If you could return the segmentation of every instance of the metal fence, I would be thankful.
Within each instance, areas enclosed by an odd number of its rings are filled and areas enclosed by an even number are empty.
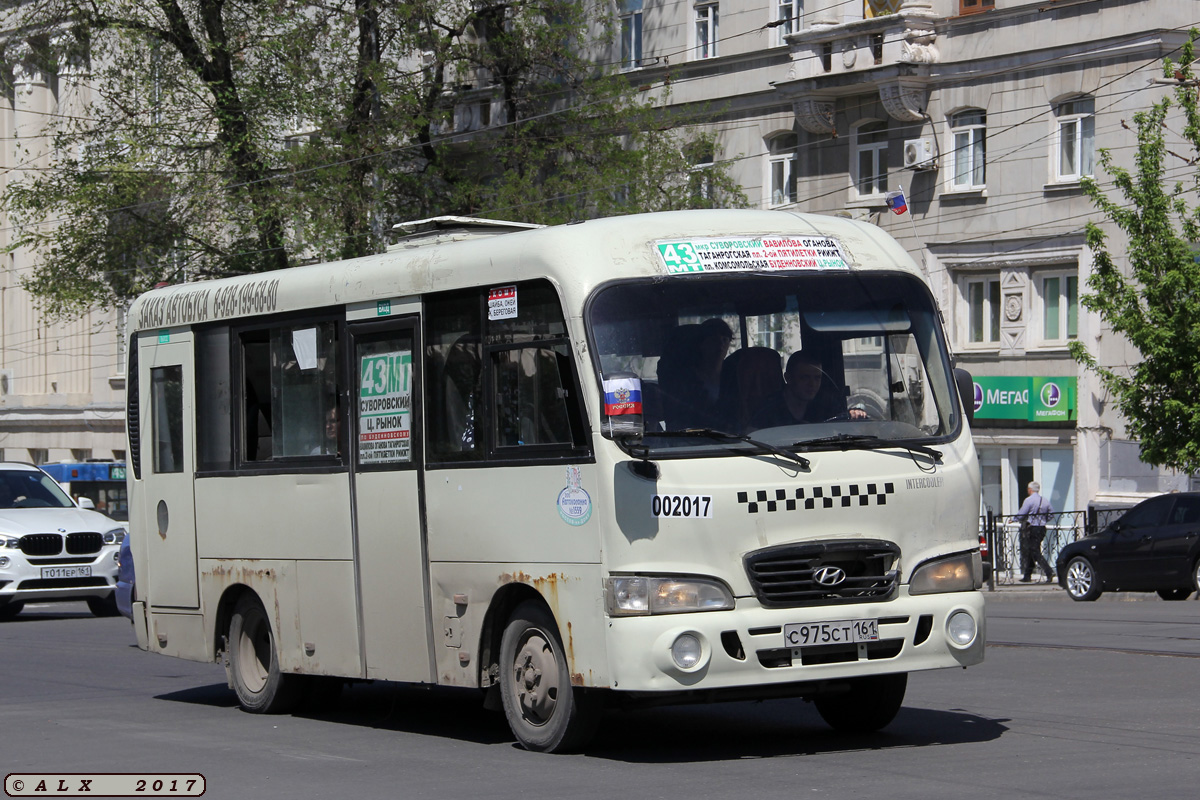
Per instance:
[[[992,565],[990,586],[1018,583],[1021,570],[1021,555],[1020,524],[1023,519],[1022,515],[994,515],[990,513],[980,518],[980,532],[988,544],[988,560]],[[1101,529],[1128,509],[1098,510],[1090,509],[1086,511],[1066,511],[1048,515],[1045,538],[1042,543],[1042,552],[1051,567],[1055,568],[1058,553],[1067,544]]]

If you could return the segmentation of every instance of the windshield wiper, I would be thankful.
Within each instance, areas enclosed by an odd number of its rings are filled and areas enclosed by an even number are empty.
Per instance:
[[[861,449],[902,448],[912,452],[920,453],[940,462],[942,458],[942,452],[927,446],[884,439],[874,435],[841,433],[836,435],[792,443],[793,447],[807,448],[814,445],[821,446],[830,445],[840,450]]]
[[[647,431],[644,436],[710,438],[722,441],[739,442],[751,445],[761,452],[767,452],[796,463],[804,469],[809,469],[811,462],[806,458],[784,448],[741,435],[737,435],[709,428],[692,428],[691,429],[664,431]]]

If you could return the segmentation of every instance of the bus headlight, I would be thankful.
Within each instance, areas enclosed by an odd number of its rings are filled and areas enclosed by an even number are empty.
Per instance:
[[[126,534],[124,528],[116,528],[103,533],[103,540],[105,544],[120,544],[124,539]]]
[[[982,587],[982,564],[978,550],[930,561],[923,564],[915,570],[910,581],[909,590],[910,595],[965,591],[972,591]]]
[[[713,579],[677,577],[619,576],[606,579],[605,589],[607,610],[610,616],[627,616],[729,610],[735,606],[732,594],[722,582]]]

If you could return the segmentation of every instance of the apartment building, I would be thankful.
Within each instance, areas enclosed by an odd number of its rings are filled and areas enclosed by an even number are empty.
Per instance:
[[[1129,504],[1148,494],[1189,487],[1189,477],[1145,466],[1096,377],[1080,370],[1066,350],[1070,341],[1082,340],[1104,365],[1121,365],[1138,356],[1078,303],[1092,265],[1082,226],[1097,215],[1079,186],[1081,177],[1098,174],[1097,150],[1108,147],[1119,163],[1131,163],[1135,137],[1121,123],[1171,90],[1154,82],[1163,57],[1176,51],[1200,16],[1197,4],[1163,0],[615,0],[618,36],[598,59],[617,64],[653,96],[695,115],[696,124],[717,133],[718,149],[698,160],[726,162],[754,205],[871,219],[902,241],[924,265],[943,309],[958,363],[976,376],[976,442],[982,462],[985,507],[997,513],[1015,512],[1027,481],[1038,479],[1057,510]],[[40,462],[81,456],[122,458],[124,365],[117,315],[99,312],[69,323],[51,322],[19,285],[38,254],[19,251],[0,257],[0,456]],[[17,181],[51,157],[43,122],[79,106],[87,86],[74,75],[46,73],[31,50],[6,54],[10,80],[0,110],[4,181]],[[899,188],[907,194],[908,214],[889,214],[884,197]],[[2,220],[0,245],[11,241],[11,221]]]
[[[1098,216],[1079,186],[1084,175],[1108,181],[1099,171],[1097,150],[1108,147],[1119,164],[1131,165],[1136,137],[1121,124],[1171,90],[1152,81],[1200,19],[1200,5],[1167,0],[779,0],[751,3],[728,0],[620,0],[620,35],[610,54],[642,84],[671,87],[667,102],[694,110],[701,125],[718,133],[716,160],[726,161],[754,204],[871,219],[902,241],[924,265],[942,306],[958,362],[975,375],[976,441],[983,470],[985,508],[1012,514],[1023,500],[1025,483],[1037,479],[1057,510],[1128,504],[1150,494],[1189,487],[1189,477],[1142,465],[1113,404],[1094,376],[1080,369],[1067,352],[1069,342],[1080,339],[1105,366],[1131,363],[1138,355],[1078,303],[1092,265],[1082,226]],[[898,217],[885,207],[886,194],[904,190],[909,212]]]
[[[22,249],[7,251],[14,239],[16,221],[0,208],[0,458],[40,463],[95,458],[124,460],[124,361],[117,313],[94,311],[76,319],[60,320],[53,309],[39,308],[22,284],[41,255]],[[82,113],[88,89],[83,68],[76,66],[47,67],[34,42],[5,50],[0,106],[0,187],[26,179],[52,162],[54,142],[46,134],[47,123],[67,115]]]

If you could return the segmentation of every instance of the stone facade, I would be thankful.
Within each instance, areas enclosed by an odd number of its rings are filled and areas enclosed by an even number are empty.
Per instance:
[[[1188,488],[1189,478],[1141,465],[1108,396],[1069,356],[1067,344],[1079,338],[1104,365],[1123,365],[1138,356],[1078,303],[1092,265],[1082,226],[1098,216],[1080,188],[1080,175],[1102,176],[1095,151],[1109,147],[1118,163],[1129,165],[1136,138],[1121,123],[1171,89],[1150,82],[1195,22],[1194,6],[1169,0],[1064,0],[1051,4],[1021,0],[808,1],[791,3],[792,20],[780,24],[789,3],[719,3],[718,55],[701,59],[688,34],[697,3],[644,0],[639,84],[670,85],[669,102],[703,111],[704,127],[717,132],[720,152],[754,204],[871,219],[904,243],[925,266],[944,313],[957,361],[988,386],[1027,379],[1034,385],[1074,378],[1077,412],[1070,422],[981,418],[974,427],[985,483],[984,505],[999,514],[1016,511],[1028,480],[1039,479],[1059,510],[1128,504],[1151,493]],[[896,217],[884,207],[885,193],[903,188],[911,214]],[[795,146],[791,158],[770,146],[773,140]]]

